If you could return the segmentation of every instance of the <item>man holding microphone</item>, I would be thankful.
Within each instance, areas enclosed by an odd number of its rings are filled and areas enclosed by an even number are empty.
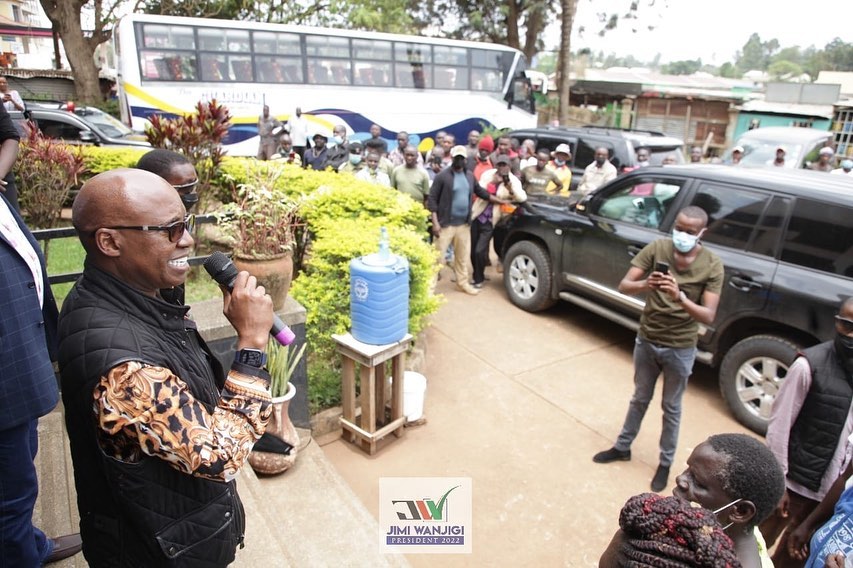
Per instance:
[[[74,468],[84,554],[90,566],[226,566],[234,560],[236,547],[243,542],[245,522],[234,480],[257,440],[262,436],[271,413],[265,350],[274,316],[271,299],[247,272],[238,273],[232,291],[223,290],[225,315],[237,332],[237,355],[227,375],[199,335],[186,306],[166,302],[159,291],[183,284],[189,269],[188,258],[193,245],[192,224],[177,192],[161,177],[141,170],[115,170],[98,175],[85,183],[73,205],[72,220],[87,254],[84,271],[64,303],[59,322],[61,383]]]

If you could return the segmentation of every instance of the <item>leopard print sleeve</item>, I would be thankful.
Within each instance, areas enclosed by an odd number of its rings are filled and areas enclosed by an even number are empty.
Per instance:
[[[270,396],[265,379],[230,370],[217,407],[210,414],[205,406],[195,399],[184,381],[165,368],[148,366],[138,362],[126,362],[111,369],[96,386],[94,392],[94,412],[98,427],[99,442],[106,454],[127,462],[139,462],[143,454],[159,458],[182,472],[209,479],[231,481],[247,459],[254,444],[262,435],[271,414]]]

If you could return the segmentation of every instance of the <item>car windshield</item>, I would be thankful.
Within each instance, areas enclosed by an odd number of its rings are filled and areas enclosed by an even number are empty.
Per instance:
[[[744,148],[744,153],[740,163],[743,166],[761,166],[772,165],[776,156],[776,150],[780,147],[784,149],[786,154],[785,168],[797,168],[797,157],[801,155],[803,146],[801,144],[789,143],[780,143],[769,140],[757,140],[753,139],[748,141],[741,141],[739,145]]]
[[[82,120],[91,126],[102,132],[105,136],[113,138],[122,138],[133,134],[132,130],[117,119],[112,116],[97,109],[86,108],[75,110],[75,114]]]

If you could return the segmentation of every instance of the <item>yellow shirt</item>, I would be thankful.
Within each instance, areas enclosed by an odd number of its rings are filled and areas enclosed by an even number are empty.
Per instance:
[[[546,189],[546,193],[564,196],[570,196],[572,172],[568,163],[562,166],[557,166],[553,160],[546,167],[553,170],[563,185],[562,190],[558,193],[555,192],[556,184],[552,182],[549,183]]]

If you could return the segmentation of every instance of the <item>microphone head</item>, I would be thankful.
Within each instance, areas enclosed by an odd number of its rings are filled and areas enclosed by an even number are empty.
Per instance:
[[[203,266],[208,273],[217,283],[228,288],[231,288],[238,272],[232,261],[223,253],[219,251],[215,251],[204,261]]]

